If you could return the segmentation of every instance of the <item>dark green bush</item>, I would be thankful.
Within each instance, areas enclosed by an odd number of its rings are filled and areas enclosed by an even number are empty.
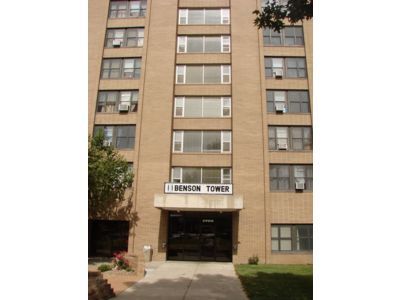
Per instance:
[[[108,264],[101,264],[98,268],[99,271],[103,272],[112,270],[112,266]]]
[[[251,256],[248,260],[248,263],[251,264],[257,265],[259,261],[259,259],[257,255],[255,255]]]

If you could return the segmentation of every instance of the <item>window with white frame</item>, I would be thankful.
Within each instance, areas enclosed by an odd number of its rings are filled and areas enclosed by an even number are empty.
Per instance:
[[[307,78],[306,69],[306,63],[304,57],[285,57],[287,58],[279,57],[265,57],[265,77],[270,78],[268,77],[278,78],[278,76],[288,78]]]
[[[208,168],[192,167],[173,167],[171,170],[171,178],[172,182],[179,183],[188,183],[223,184],[231,184],[232,180],[232,175],[231,168],[216,168],[212,167]]]
[[[210,118],[231,117],[231,97],[175,97],[175,106],[174,115],[175,117],[194,118]]]
[[[176,83],[179,84],[229,84],[231,81],[231,65],[176,65]]]
[[[97,108],[97,112],[102,113],[111,113],[119,111],[119,105],[128,105],[128,110],[126,111],[133,112],[137,111],[139,90],[129,90],[117,91],[113,90],[111,91],[99,91],[98,95]]]
[[[282,90],[267,90],[267,112],[277,112],[277,107],[281,106],[284,110],[281,112],[288,113],[310,113],[310,105],[309,100],[308,91],[302,90],[290,90],[286,91]]]
[[[294,224],[296,225],[288,224],[275,224],[271,226],[271,251],[313,251],[313,225],[307,224]]]
[[[142,47],[144,39],[144,28],[119,28],[115,29],[107,29],[105,44],[105,48],[126,47]]]
[[[193,152],[202,153],[231,153],[231,131],[174,131],[173,138],[173,153],[189,153]]]
[[[312,150],[312,134],[311,127],[291,126],[287,127],[283,126],[268,126],[269,138],[269,150],[288,150],[288,149],[296,151],[307,150]]]
[[[217,9],[205,9],[179,9],[179,14],[178,21],[179,25],[219,25],[221,24],[226,25],[230,24],[230,13],[229,9],[225,8]]]
[[[230,53],[230,36],[178,36],[177,49],[177,53]]]

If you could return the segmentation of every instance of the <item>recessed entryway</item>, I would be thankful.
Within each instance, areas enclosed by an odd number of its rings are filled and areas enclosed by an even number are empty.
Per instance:
[[[232,212],[221,213],[217,212],[169,212],[168,233],[168,245],[167,260],[192,261],[209,261],[228,262],[232,261]]]

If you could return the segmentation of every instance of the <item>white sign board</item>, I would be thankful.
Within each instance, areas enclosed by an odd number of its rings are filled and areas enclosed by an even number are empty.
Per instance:
[[[233,194],[233,189],[232,184],[202,184],[180,183],[165,183],[164,193],[169,194],[208,194],[229,195]]]

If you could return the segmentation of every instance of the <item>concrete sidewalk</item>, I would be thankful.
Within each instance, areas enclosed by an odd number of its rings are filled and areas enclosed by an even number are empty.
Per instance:
[[[154,265],[156,266],[154,270],[150,270],[144,278],[134,285],[116,297],[111,299],[118,300],[127,300],[138,299],[142,300],[155,299],[176,300],[191,299],[217,299],[248,300],[237,277],[232,263],[202,262],[176,262],[168,261]]]

